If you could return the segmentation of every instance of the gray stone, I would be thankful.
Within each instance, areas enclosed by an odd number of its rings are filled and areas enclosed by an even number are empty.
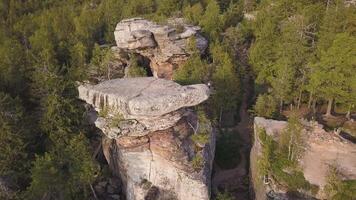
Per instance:
[[[188,42],[193,37],[196,41],[197,47],[200,52],[204,53],[208,45],[208,41],[200,34],[201,27],[195,26],[187,25],[182,18],[176,18],[168,21],[167,25],[159,25],[153,22],[140,18],[133,18],[131,19],[123,20],[117,24],[114,34],[116,42],[118,48],[128,51],[133,51],[148,58],[151,62],[150,63],[151,68],[155,77],[171,79],[173,74],[173,70],[182,65],[189,57],[192,52],[189,48]]]
[[[136,119],[138,120],[161,116],[185,107],[194,106],[208,99],[209,95],[209,89],[206,85],[201,84],[182,86],[172,81],[150,77],[142,77],[140,78],[134,78],[116,79],[103,82],[97,85],[83,85],[79,86],[79,98],[94,106],[95,110],[99,110],[106,107],[123,115],[125,119]]]

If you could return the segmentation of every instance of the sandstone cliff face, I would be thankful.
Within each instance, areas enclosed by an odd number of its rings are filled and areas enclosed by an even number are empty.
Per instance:
[[[302,156],[298,161],[306,180],[310,183],[319,186],[319,192],[313,196],[316,198],[321,199],[325,198],[325,192],[323,189],[327,182],[328,171],[330,166],[334,166],[341,171],[344,177],[344,180],[352,180],[356,179],[356,145],[342,138],[335,133],[325,131],[322,126],[316,122],[311,122],[303,121],[304,130],[303,131],[303,139],[305,143],[305,151]],[[285,191],[277,186],[263,183],[263,177],[258,173],[257,166],[258,160],[262,153],[262,148],[261,143],[259,140],[257,130],[262,128],[265,129],[267,134],[278,140],[279,136],[284,128],[287,126],[287,122],[283,121],[270,120],[259,117],[256,117],[254,121],[255,139],[253,147],[251,151],[251,176],[255,192],[256,199],[259,200],[267,199],[267,194],[274,195],[277,193],[278,199],[290,199],[285,195]]]
[[[168,25],[159,25],[153,22],[140,18],[133,18],[131,19],[123,20],[117,24],[115,31],[115,38],[117,46],[119,49],[140,54],[150,60],[150,66],[154,76],[160,78],[172,79],[173,71],[183,64],[189,57],[191,52],[190,51],[188,45],[190,39],[195,39],[197,47],[202,54],[209,44],[206,39],[200,35],[200,27],[184,24],[182,19],[169,20]]]
[[[196,105],[206,100],[210,94],[208,88],[202,84],[186,86],[182,86],[172,81],[150,77],[148,78],[138,78],[116,79],[103,82],[97,85],[84,85],[79,87],[79,97],[94,107],[100,113],[95,122],[96,126],[102,130],[104,135],[102,142],[104,154],[114,174],[120,176],[126,191],[127,200],[157,199],[198,200],[209,199],[212,164],[215,148],[215,137],[213,129],[210,124],[200,124],[199,128],[209,126],[208,136],[209,140],[204,145],[197,144],[190,138],[199,124],[199,120],[195,112],[187,107]]]

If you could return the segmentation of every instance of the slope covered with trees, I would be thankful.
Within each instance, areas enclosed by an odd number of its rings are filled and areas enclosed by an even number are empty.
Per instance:
[[[274,108],[283,111],[284,106],[291,104],[298,108],[304,103],[315,110],[316,103],[328,102],[325,115],[331,115],[334,103],[347,108],[349,112],[355,103],[355,75],[356,70],[355,37],[355,23],[356,13],[354,5],[348,4],[347,1],[332,0],[328,1],[293,1],[282,0],[278,1],[262,1],[257,8],[256,21],[253,25],[255,39],[249,52],[250,62],[256,73],[256,81],[258,85],[264,86],[265,94],[259,96],[257,102],[265,101],[265,108],[270,108],[271,102],[262,100],[268,98],[279,104]],[[256,111],[260,115],[264,115],[265,109],[259,106]]]

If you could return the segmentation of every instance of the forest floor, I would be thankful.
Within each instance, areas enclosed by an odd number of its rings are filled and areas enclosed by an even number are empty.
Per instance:
[[[235,127],[231,128],[234,134],[239,134],[239,137],[233,137],[241,141],[236,141],[241,144],[239,150],[240,157],[240,161],[238,165],[234,168],[225,170],[220,167],[214,162],[214,168],[215,172],[212,179],[212,188],[214,192],[223,192],[225,191],[229,193],[237,200],[247,200],[250,198],[249,191],[249,157],[252,144],[251,141],[251,136],[253,132],[253,118],[249,115],[248,110],[253,90],[253,85],[251,82],[251,78],[248,74],[243,81],[243,95],[241,104],[239,112],[240,121]]]

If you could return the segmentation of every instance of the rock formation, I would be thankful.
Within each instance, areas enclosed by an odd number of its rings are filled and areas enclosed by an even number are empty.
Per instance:
[[[356,144],[353,143],[341,137],[334,132],[326,132],[321,125],[316,122],[301,121],[304,127],[302,133],[305,149],[303,155],[298,161],[306,180],[310,183],[319,187],[318,192],[312,196],[319,199],[325,199],[325,194],[324,187],[327,182],[327,178],[329,171],[331,165],[342,171],[343,180],[356,180]],[[270,120],[259,117],[256,117],[254,121],[255,141],[251,153],[251,176],[257,200],[262,200],[267,199],[267,194],[276,195],[281,199],[287,199],[285,190],[277,185],[263,183],[263,175],[258,173],[257,164],[262,152],[261,142],[258,135],[258,130],[263,129],[265,130],[267,135],[271,136],[277,142],[281,133],[287,125],[287,122],[283,121]]]
[[[144,78],[130,78],[109,80],[96,85],[83,85],[79,87],[79,97],[93,106],[100,114],[95,121],[96,126],[104,132],[102,143],[104,154],[114,174],[120,176],[126,191],[126,199],[131,200],[155,199],[200,200],[209,199],[210,191],[210,180],[215,147],[215,138],[213,129],[209,122],[202,122],[193,110],[186,107],[198,105],[209,97],[209,89],[204,84],[181,86],[173,81],[151,77]],[[190,137],[203,127],[209,139],[203,144],[198,144]]]
[[[123,20],[117,24],[115,31],[115,38],[117,46],[120,49],[129,52],[134,52],[149,59],[150,61],[150,66],[154,76],[160,78],[171,79],[174,70],[180,66],[189,58],[191,51],[189,48],[189,40],[194,38],[198,49],[203,53],[209,44],[206,39],[200,35],[200,27],[196,26],[186,25],[181,18],[170,20],[167,25],[159,25],[153,22],[140,18],[129,19]]]

